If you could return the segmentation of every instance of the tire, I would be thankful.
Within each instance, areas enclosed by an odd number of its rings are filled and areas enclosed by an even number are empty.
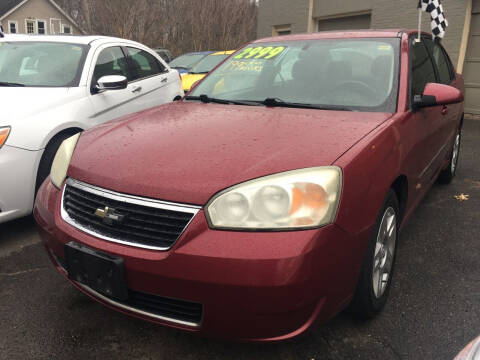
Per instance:
[[[53,138],[49,142],[44,152],[40,161],[37,173],[35,191],[35,197],[40,187],[47,177],[49,176],[54,158],[58,149],[64,140],[78,132],[73,131],[71,132],[66,132],[58,134]]]
[[[450,159],[448,167],[441,171],[439,175],[438,180],[440,183],[447,184],[451,183],[456,174],[460,152],[461,138],[461,129],[458,129],[454,142],[450,156]]]
[[[351,312],[357,317],[363,319],[369,319],[373,317],[382,310],[388,298],[391,286],[396,254],[396,246],[398,238],[398,223],[400,218],[399,205],[398,200],[394,191],[390,189],[385,199],[381,210],[379,213],[368,247],[354,297],[350,307]],[[382,280],[386,275],[386,281]]]

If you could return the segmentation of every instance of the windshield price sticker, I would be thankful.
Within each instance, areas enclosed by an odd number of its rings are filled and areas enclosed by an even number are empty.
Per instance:
[[[270,46],[266,47],[258,46],[256,47],[249,47],[245,48],[242,52],[234,57],[234,59],[247,59],[251,58],[256,59],[263,59],[267,60],[272,59],[281,54],[287,48],[283,46],[274,47]]]
[[[263,68],[264,63],[259,61],[239,61],[233,60],[226,68],[227,71],[233,70],[234,71],[255,72],[261,72]]]

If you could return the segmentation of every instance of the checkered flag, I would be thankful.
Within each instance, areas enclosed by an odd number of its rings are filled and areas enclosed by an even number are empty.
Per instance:
[[[448,22],[445,17],[443,7],[440,2],[440,0],[419,0],[418,8],[425,12],[430,13],[431,17],[431,24],[432,32],[435,37],[443,38],[445,34],[446,29],[448,25]]]
[[[3,26],[2,25],[0,21],[0,38],[3,38],[4,36]]]

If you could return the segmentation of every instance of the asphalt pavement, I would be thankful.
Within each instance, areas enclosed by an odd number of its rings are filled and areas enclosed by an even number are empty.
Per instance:
[[[319,327],[300,339],[278,344],[243,344],[207,339],[134,319],[103,307],[76,290],[59,275],[49,261],[41,244],[32,217],[0,225],[0,359],[206,359],[210,360],[225,359],[325,360],[354,359],[451,359],[471,340],[480,334],[480,120],[470,120],[465,122],[459,166],[456,179],[451,185],[436,185],[430,190],[405,227],[400,238],[394,282],[388,303],[380,316],[368,322],[355,321],[346,313],[340,314],[325,326]],[[470,195],[467,201],[456,200],[454,195]]]

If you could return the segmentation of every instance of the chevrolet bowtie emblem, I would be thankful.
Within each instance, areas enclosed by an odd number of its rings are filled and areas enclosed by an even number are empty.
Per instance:
[[[95,214],[97,217],[101,218],[103,222],[109,225],[111,225],[115,223],[122,223],[126,216],[116,212],[116,209],[112,208],[110,208],[106,206],[104,209],[100,208],[96,209]]]

